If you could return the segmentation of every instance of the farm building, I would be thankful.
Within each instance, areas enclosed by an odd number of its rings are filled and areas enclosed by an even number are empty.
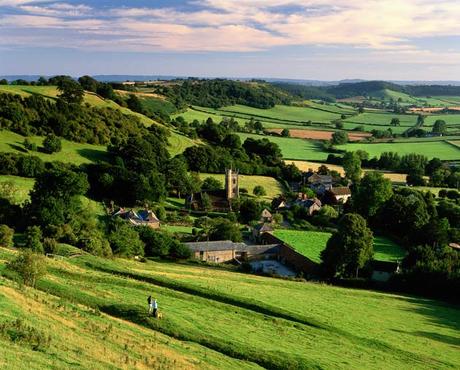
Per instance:
[[[345,204],[351,196],[351,191],[349,187],[332,187],[329,191],[331,195],[331,196],[334,200],[334,203]]]
[[[322,203],[318,198],[308,199],[307,195],[302,193],[299,193],[298,197],[294,202],[295,205],[305,208],[310,216],[315,212],[320,210],[322,206]]]
[[[322,195],[327,191],[332,189],[333,185],[332,176],[328,175],[320,175],[316,173],[307,173],[306,177],[306,181],[309,187],[318,194]]]
[[[253,240],[258,241],[259,241],[261,235],[264,233],[273,231],[273,229],[269,224],[265,223],[260,223],[254,227],[252,232],[253,238]]]
[[[185,243],[185,246],[191,250],[193,259],[194,258],[201,261],[220,263],[229,262],[235,260],[242,261],[250,259],[266,259],[275,256],[277,253],[277,245],[248,245],[244,243],[236,243],[229,240],[224,240],[222,241],[215,241],[195,242]]]
[[[112,214],[112,217],[119,217],[127,221],[134,226],[148,226],[152,228],[156,229],[160,227],[160,221],[157,217],[153,211],[147,209],[138,211],[131,210],[127,210],[120,208],[119,210]]]
[[[265,208],[261,213],[261,215],[260,222],[265,223],[271,223],[273,220],[273,216],[271,212],[267,209]]]

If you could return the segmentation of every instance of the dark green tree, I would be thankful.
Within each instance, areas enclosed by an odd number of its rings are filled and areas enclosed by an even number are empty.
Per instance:
[[[84,94],[84,90],[82,86],[77,82],[72,79],[68,78],[63,78],[58,81],[57,87],[60,92],[61,93],[57,96],[66,102],[70,104],[80,104],[83,102]]]
[[[120,224],[116,226],[115,230],[111,232],[109,236],[109,240],[112,250],[115,255],[123,257],[142,256],[144,255],[144,244],[140,238],[138,233],[133,227],[128,224]]]
[[[365,174],[358,185],[354,187],[352,197],[352,203],[355,210],[360,214],[367,219],[376,215],[379,210],[393,195],[392,185],[390,181],[384,177],[382,173],[372,171]]]
[[[209,240],[230,240],[234,242],[242,242],[242,235],[238,225],[225,218],[217,218],[211,221],[211,225],[209,233]]]
[[[58,137],[53,134],[50,134],[46,136],[46,137],[43,141],[43,149],[45,153],[51,154],[56,152],[60,152],[62,149],[62,145],[61,141]]]
[[[361,215],[351,213],[345,215],[340,221],[338,227],[338,231],[332,235],[328,241],[325,249],[321,253],[321,257],[323,270],[326,275],[332,277],[338,275],[342,277],[358,277],[359,269],[365,267],[367,263],[371,261],[373,257],[373,236],[372,232],[367,226],[366,220]]]
[[[25,233],[25,243],[24,247],[29,249],[36,253],[40,253],[42,254],[44,253],[44,249],[42,241],[43,236],[40,227],[36,226],[31,226],[29,227],[28,227]]]
[[[343,166],[345,173],[346,177],[354,183],[358,183],[360,181],[362,172],[361,167],[361,160],[359,156],[356,152],[346,152],[343,158]]]
[[[347,132],[343,131],[336,131],[332,134],[331,143],[334,145],[339,145],[346,144],[348,141],[349,140]]]
[[[436,120],[434,124],[432,129],[432,133],[437,134],[445,134],[447,130],[447,126],[445,121],[443,120]]]

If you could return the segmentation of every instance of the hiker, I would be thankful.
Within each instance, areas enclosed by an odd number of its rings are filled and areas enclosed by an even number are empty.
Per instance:
[[[158,306],[156,298],[155,300],[154,298],[152,303],[153,311],[153,315],[156,319],[158,316]]]
[[[153,311],[152,298],[150,295],[147,300],[148,302],[148,314],[151,314]]]

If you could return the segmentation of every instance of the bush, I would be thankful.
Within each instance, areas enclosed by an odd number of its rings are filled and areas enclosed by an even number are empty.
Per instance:
[[[266,191],[264,187],[260,185],[256,185],[253,190],[253,194],[257,196],[264,196],[266,195]]]
[[[173,241],[170,246],[169,254],[171,258],[178,259],[187,259],[191,257],[191,252],[189,248],[188,248],[183,244],[177,240],[173,240]]]
[[[40,254],[35,253],[28,249],[22,251],[18,257],[9,263],[8,262],[7,268],[17,274],[19,278],[21,283],[28,286],[34,287],[39,279],[46,275],[47,269],[46,260],[44,256]]]
[[[42,237],[42,232],[39,226],[31,226],[29,227],[28,227],[25,233],[25,248],[32,250],[33,252],[40,253],[44,254],[44,250],[42,242],[41,243]]]
[[[31,326],[26,325],[21,319],[17,319],[13,321],[8,321],[0,324],[0,335],[6,338],[15,343],[27,344],[35,351],[43,351],[50,347],[51,337],[46,335],[41,331]]]
[[[51,154],[56,152],[60,152],[62,150],[62,146],[61,141],[58,137],[52,134],[50,134],[44,139],[43,144],[43,149],[45,153]]]
[[[339,145],[346,144],[348,141],[349,140],[348,135],[346,132],[342,131],[337,131],[332,134],[331,143],[334,145]]]
[[[14,230],[10,228],[6,225],[0,225],[0,246],[5,247],[11,247],[14,245],[13,240]]]
[[[134,228],[127,224],[120,224],[122,225],[117,225],[116,229],[109,234],[109,241],[114,254],[124,257],[139,256],[144,256],[144,244],[141,240],[138,233]]]

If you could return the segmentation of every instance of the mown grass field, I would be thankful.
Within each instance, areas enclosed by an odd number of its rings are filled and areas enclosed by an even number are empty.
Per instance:
[[[317,160],[321,161],[327,159],[328,153],[324,152],[321,143],[319,142],[302,139],[271,136],[266,136],[251,134],[239,133],[242,142],[249,137],[256,139],[261,139],[265,138],[277,144],[280,148],[284,159],[303,160]]]
[[[398,118],[400,121],[400,125],[407,128],[411,127],[415,125],[417,121],[417,115],[402,114],[386,113],[371,113],[365,112],[358,115],[349,118],[344,121],[346,122],[358,124],[365,124],[378,126],[385,126],[393,128],[395,127],[389,125],[393,118]],[[379,127],[374,128],[379,129]]]
[[[361,144],[363,143],[351,143],[338,146],[339,149],[349,151],[364,150],[369,153],[370,157],[379,157],[384,152],[396,152],[400,155],[415,153],[424,155],[431,159],[432,158],[436,157],[442,160],[456,160],[460,159],[460,149],[455,146],[444,141],[428,141],[423,143],[413,142],[378,143]]]
[[[51,154],[44,153],[40,151],[29,151],[25,150],[23,144],[25,137],[9,131],[0,130],[0,152],[7,152],[30,155],[36,156],[47,162],[52,161],[60,161],[66,163],[72,163],[77,165],[85,163],[98,162],[103,162],[109,159],[106,147],[97,145],[77,143],[62,139],[62,150],[59,152]],[[38,136],[28,137],[31,142],[36,143],[40,149],[44,138]]]
[[[239,175],[239,185],[240,189],[244,188],[248,190],[249,195],[252,195],[254,187],[259,185],[264,187],[266,191],[266,195],[259,198],[270,200],[283,193],[283,186],[274,178],[266,176],[261,176]],[[225,181],[224,174],[216,174],[200,173],[200,179],[203,180],[208,177],[214,178],[221,182],[222,186],[225,186]]]
[[[43,352],[33,351],[26,346],[12,345],[2,337],[8,351],[0,351],[0,363],[19,366],[32,359],[31,363],[52,364],[60,369],[79,360],[83,365],[95,357],[94,367],[101,368],[120,367],[124,368],[149,367],[143,361],[165,361],[163,368],[205,368],[212,367],[233,369],[262,367],[275,369],[336,368],[396,368],[401,369],[454,368],[459,366],[458,347],[460,320],[458,307],[424,299],[360,290],[347,289],[311,283],[296,282],[242,274],[219,268],[162,262],[140,263],[117,259],[109,262],[89,255],[65,260],[50,260],[50,273],[37,287],[57,298],[33,291],[27,296],[11,287],[10,282],[0,277],[1,304],[0,321],[20,317],[52,336],[50,348]],[[150,294],[157,299],[163,318],[156,321],[146,316],[146,297]],[[11,258],[11,252],[0,248],[0,263]]]
[[[321,262],[320,255],[321,251],[325,249],[327,242],[331,235],[330,233],[322,232],[284,229],[278,229],[274,231],[274,235],[284,241],[296,250],[313,261],[319,263]],[[395,261],[400,260],[404,257],[406,253],[400,246],[388,239],[380,236],[374,236],[374,259],[381,261]]]

